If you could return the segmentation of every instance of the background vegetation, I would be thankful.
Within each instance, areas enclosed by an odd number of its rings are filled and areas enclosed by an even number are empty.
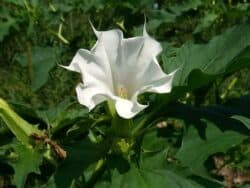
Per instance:
[[[249,25],[250,9],[250,2],[246,0],[132,0],[123,1],[117,0],[42,0],[0,0],[0,96],[11,104],[13,109],[32,124],[39,124],[40,128],[53,127],[48,131],[52,138],[63,145],[79,138],[79,136],[85,135],[89,126],[79,126],[84,120],[78,121],[82,117],[87,116],[86,109],[76,103],[75,96],[75,87],[80,81],[80,75],[63,70],[58,64],[68,65],[76,52],[80,48],[90,49],[96,40],[89,23],[89,19],[98,30],[121,29],[126,37],[141,35],[145,15],[147,19],[147,29],[150,35],[160,41],[164,49],[159,59],[165,71],[169,72],[181,62],[192,64],[174,81],[180,86],[187,86],[184,92],[178,92],[184,88],[174,90],[175,94],[180,93],[174,97],[178,103],[177,107],[170,110],[169,114],[174,114],[178,108],[180,117],[166,120],[171,130],[168,136],[169,142],[173,142],[175,146],[167,160],[178,163],[173,156],[180,147],[181,139],[183,132],[181,118],[186,110],[195,113],[195,109],[188,109],[183,104],[197,108],[201,114],[216,114],[222,116],[234,115],[221,106],[229,106],[234,110],[238,110],[247,117],[250,117],[249,105],[250,77],[249,65],[250,59],[250,29]],[[198,140],[193,148],[197,148],[196,152],[189,150],[189,146],[183,148],[177,153],[177,157],[185,166],[192,167],[197,164],[191,179],[195,180],[205,187],[214,187],[216,183],[207,185],[203,178],[197,176],[201,169],[199,164],[205,164],[206,169],[214,179],[224,181],[226,186],[231,187],[238,184],[248,187],[246,182],[250,182],[250,142],[248,138],[238,138],[235,146],[223,145],[221,150],[217,149],[207,153],[199,149],[202,144],[202,140]],[[6,151],[11,152],[7,147],[13,136],[6,127],[4,122],[0,120],[0,187],[7,187],[15,184],[19,187],[38,187],[46,184],[54,172],[56,167],[45,162],[39,168],[43,175],[37,175],[37,170],[20,171],[18,164],[28,164],[6,162]],[[64,168],[61,173],[57,173],[54,178],[58,187],[70,184],[80,188],[85,180],[91,188],[94,182],[81,179],[77,171],[69,181],[64,179]],[[224,135],[217,130],[212,128],[211,141],[216,134],[216,142],[210,142],[210,148],[217,144]],[[162,143],[144,143],[149,151],[156,146],[160,147]],[[203,135],[191,129],[188,136],[183,139],[194,139],[194,135]],[[78,147],[72,152],[77,151],[80,158],[93,155],[82,152]],[[183,156],[194,160],[201,151],[203,154],[202,159],[196,161],[186,160]],[[236,116],[242,122],[250,127],[249,119]],[[225,65],[230,61],[239,63],[217,68],[217,64]],[[24,179],[13,178],[13,174],[24,175]],[[222,163],[230,167],[220,172]],[[68,159],[86,164],[87,162],[80,159]],[[145,95],[142,100],[155,97]],[[23,156],[31,155],[23,149]],[[81,142],[78,146],[86,147],[86,143]],[[59,176],[64,183],[56,182]],[[238,182],[233,178],[237,172]],[[183,184],[178,187],[189,185],[182,180]],[[147,135],[149,140],[152,135]],[[191,74],[191,70],[197,70]],[[250,133],[245,130],[245,134]]]

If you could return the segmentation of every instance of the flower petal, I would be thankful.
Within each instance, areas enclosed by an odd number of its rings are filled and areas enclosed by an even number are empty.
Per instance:
[[[98,31],[92,26],[93,29],[98,39],[96,43],[92,49],[91,50],[91,51],[95,51],[95,48],[101,43],[103,46],[106,53],[106,55],[110,64],[112,67],[116,65],[117,60],[119,59],[121,42],[123,38],[123,34],[120,30],[116,29],[107,31]]]
[[[80,103],[86,106],[91,110],[96,105],[104,101],[108,96],[112,95],[113,89],[113,85],[112,74],[110,73],[110,69],[109,64],[105,58],[101,59],[101,57],[92,54],[88,50],[80,49],[74,57],[70,65],[66,67],[67,69],[81,73],[83,82],[78,85],[76,89],[78,100]],[[102,53],[101,49],[97,52]]]
[[[91,110],[97,105],[109,99],[111,94],[108,88],[96,86],[91,86],[85,87],[81,82],[76,88],[77,96],[79,103],[85,106],[90,110]]]
[[[155,40],[146,34],[142,37],[136,37],[127,39],[123,39],[122,44],[121,62],[119,67],[120,73],[120,79],[123,85],[127,86],[130,97],[134,95],[137,91],[146,86],[151,84],[155,81],[160,80],[167,76],[162,70],[156,58],[156,56],[160,53],[162,49],[160,43]]]
[[[137,102],[133,102],[126,99],[121,98],[117,97],[115,97],[115,107],[117,112],[120,117],[127,119],[133,118],[134,116],[143,110],[148,106],[146,105],[142,105]]]
[[[147,92],[164,93],[168,93],[170,92],[172,88],[172,84],[174,76],[176,72],[177,71],[173,71],[173,72],[167,75],[163,78],[159,80],[152,82],[152,84],[148,86],[148,88],[144,91]]]
[[[112,76],[110,72],[109,73],[110,68],[108,62],[105,62],[105,59],[102,59],[92,54],[88,50],[82,49],[80,49],[74,57],[71,63],[68,67],[64,67],[70,70],[78,72],[82,74],[82,79],[84,83],[85,86],[91,85],[95,85],[108,86],[111,91],[113,91],[113,85]]]
[[[144,86],[133,95],[132,100],[137,100],[137,96],[140,94],[147,92],[162,93],[168,93],[170,92],[172,88],[172,84],[174,76],[176,72],[177,71],[173,71],[173,72],[167,75],[163,78],[155,81],[150,84]]]

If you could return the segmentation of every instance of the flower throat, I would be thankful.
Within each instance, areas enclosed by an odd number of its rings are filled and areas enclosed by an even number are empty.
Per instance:
[[[128,93],[127,89],[123,86],[119,86],[117,89],[117,93],[119,97],[126,99],[128,98]]]

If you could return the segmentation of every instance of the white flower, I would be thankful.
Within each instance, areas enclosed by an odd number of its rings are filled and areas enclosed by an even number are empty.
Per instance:
[[[156,57],[162,50],[160,43],[149,36],[144,26],[143,36],[124,39],[122,31],[119,30],[97,31],[92,27],[98,39],[92,50],[81,49],[77,52],[69,66],[64,68],[81,73],[83,83],[80,83],[76,88],[78,100],[81,104],[87,106],[91,110],[98,104],[107,100],[111,100],[114,102],[117,113],[123,118],[128,119],[133,117],[147,107],[148,105],[139,104],[137,100],[137,96],[142,93],[146,92],[167,93],[171,91],[174,72],[168,75],[163,72],[156,58]]]

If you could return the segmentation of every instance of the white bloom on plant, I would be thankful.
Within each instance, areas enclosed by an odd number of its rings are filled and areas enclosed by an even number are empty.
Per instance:
[[[114,102],[116,110],[119,116],[126,119],[132,118],[148,106],[138,103],[137,99],[138,95],[145,92],[166,93],[171,92],[173,76],[175,72],[166,75],[162,70],[156,58],[156,57],[162,50],[160,43],[155,40],[148,35],[145,28],[142,36],[124,39],[122,31],[118,30],[118,29],[106,31],[98,31],[93,28],[98,40],[90,51],[85,49],[79,49],[69,66],[65,67],[69,70],[79,72],[82,76],[82,83],[79,83],[76,89],[78,100],[80,104],[87,106],[89,110],[92,110],[96,105],[108,100],[110,100]]]

